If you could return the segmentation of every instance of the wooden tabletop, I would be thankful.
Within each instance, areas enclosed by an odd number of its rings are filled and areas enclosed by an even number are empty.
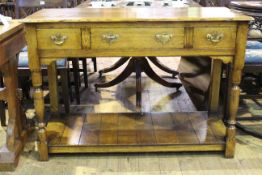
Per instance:
[[[160,21],[223,21],[248,21],[253,18],[237,13],[236,13],[227,8],[223,7],[190,7],[186,8],[91,8],[87,10],[83,8],[59,9],[44,9],[37,12],[20,21],[26,23],[40,23],[63,22],[129,22]]]
[[[9,26],[4,26],[2,23],[0,26],[0,42],[11,35],[20,30],[23,28],[23,24],[18,22],[17,20],[13,20],[10,24]]]

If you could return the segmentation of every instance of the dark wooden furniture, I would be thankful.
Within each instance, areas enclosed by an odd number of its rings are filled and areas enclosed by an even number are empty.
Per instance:
[[[141,109],[142,88],[141,81],[141,74],[142,72],[146,73],[146,75],[156,82],[164,86],[169,87],[176,88],[177,92],[182,85],[181,83],[173,82],[172,83],[165,80],[156,74],[152,68],[151,67],[147,59],[147,58],[153,63],[162,69],[167,70],[167,71],[172,73],[173,76],[177,76],[178,72],[172,70],[161,64],[157,59],[158,58],[151,56],[153,57],[133,57],[129,59],[129,57],[123,57],[112,67],[106,69],[98,72],[101,74],[112,70],[113,70],[124,64],[124,63],[128,61],[128,64],[124,70],[115,78],[109,82],[99,84],[95,84],[95,88],[105,88],[113,86],[120,83],[131,75],[131,73],[135,72],[136,74],[136,106],[138,111],[142,110]]]
[[[79,70],[80,72],[82,71],[84,75],[84,85],[86,89],[88,86],[88,82],[87,67],[86,58],[79,58],[79,59],[82,63],[82,68],[80,68],[78,63],[73,59],[71,60],[74,68],[73,71],[73,72],[75,79],[75,83],[74,81],[75,86],[76,100],[77,104],[80,104],[80,95],[79,90],[80,92],[80,86],[75,85],[77,84],[81,84],[81,80],[76,78],[80,76],[78,74]],[[96,57],[92,57],[91,59],[93,63],[93,66],[94,72],[97,72],[97,64]],[[76,7],[84,1],[82,0],[72,0],[73,2],[73,6],[71,7]]]
[[[7,129],[6,138],[6,142],[4,146],[0,148],[0,170],[14,170],[17,164],[19,159],[19,155],[22,149],[25,142],[26,130],[26,121],[25,116],[22,112],[20,104],[20,100],[19,95],[17,88],[17,61],[18,63],[17,55],[20,51],[25,45],[24,30],[23,25],[16,22],[12,22],[9,27],[4,27],[0,24],[0,69],[4,78],[4,83],[5,87],[0,88],[0,100],[6,101],[8,105],[8,116],[9,114]]]
[[[248,41],[247,46],[246,53],[245,66],[243,70],[243,76],[242,89],[246,94],[240,96],[243,98],[262,98],[262,94],[260,94],[262,85],[262,43],[258,41]]]
[[[16,0],[16,6],[15,10],[16,18],[18,19],[23,18],[43,8],[65,8],[69,5],[68,4],[67,0],[43,0],[45,1],[37,0]]]
[[[15,6],[14,2],[10,1],[8,1],[0,3],[0,14],[5,15],[3,16],[8,16],[14,18],[15,18]]]
[[[255,19],[251,21],[249,27],[248,39],[251,40],[262,41],[262,2],[259,0],[251,1],[247,1],[241,0],[243,1],[231,1],[229,5],[230,8],[233,9],[238,12],[246,15],[251,16]]]
[[[50,90],[49,93],[50,100],[51,106],[51,111],[54,111],[53,107],[54,108],[58,108],[58,101],[57,96],[60,96],[56,93],[59,92],[53,84],[61,84],[61,90],[63,103],[64,105],[65,113],[69,113],[70,111],[70,100],[69,93],[70,95],[69,84],[69,79],[68,81],[69,74],[68,63],[66,59],[61,59],[56,62],[56,65],[54,65],[47,67],[42,67],[42,72],[44,76],[48,76],[48,83],[47,81]],[[28,93],[29,93],[30,88],[31,84],[29,80],[31,76],[31,74],[28,63],[28,53],[26,48],[23,48],[21,52],[19,53],[18,58],[19,59],[18,66],[18,74],[20,79],[24,80],[24,82],[19,82],[22,83],[20,87],[22,87],[23,93],[26,98],[30,98]],[[52,71],[57,71],[58,75],[60,75],[60,81],[58,81],[57,77],[53,77],[52,75]],[[57,69],[55,70],[52,69]]]
[[[251,18],[247,16],[235,13],[226,8],[208,8],[194,7],[198,13],[191,14],[191,8],[134,8],[130,9],[126,8],[80,9],[82,8],[62,9],[44,9],[24,19],[22,23],[25,23],[30,59],[34,92],[36,115],[38,119],[38,137],[39,141],[38,146],[40,160],[48,160],[48,153],[97,152],[148,152],[197,151],[223,151],[228,158],[234,156],[235,146],[236,141],[235,136],[236,132],[235,123],[239,100],[241,73],[244,63],[246,36],[248,29],[248,23]],[[171,139],[173,134],[166,133],[166,137],[170,137],[170,142],[167,144],[158,143],[150,144],[124,144],[118,143],[108,144],[106,139],[111,137],[110,125],[105,126],[107,130],[91,130],[97,125],[86,125],[91,131],[104,133],[109,137],[104,137],[104,144],[90,144],[86,142],[78,144],[72,143],[65,143],[59,144],[53,139],[57,138],[55,133],[62,133],[54,128],[47,130],[46,123],[44,119],[45,109],[43,103],[42,76],[40,69],[42,64],[46,65],[51,64],[59,57],[96,57],[101,56],[114,57],[118,56],[137,57],[144,57],[149,55],[160,56],[210,56],[214,60],[221,63],[230,64],[230,75],[227,80],[229,85],[227,90],[230,92],[228,109],[229,115],[225,116],[227,123],[224,127],[219,142],[205,142],[188,144],[178,142]],[[156,35],[165,38],[166,33],[173,36],[168,43],[163,44],[156,39]],[[223,122],[221,118],[212,118],[214,128],[213,132],[218,133],[221,131],[214,122],[217,121]],[[191,117],[195,114],[188,111],[187,116]],[[134,128],[134,132],[140,131],[138,128]],[[167,125],[171,122],[166,122],[162,125]],[[56,35],[58,30],[61,35]],[[154,114],[160,118],[160,114]],[[170,129],[172,132],[173,128],[171,125]],[[133,117],[140,117],[138,114]],[[114,42],[109,42],[113,38]],[[91,119],[88,115],[87,120]],[[55,39],[51,41],[50,37]],[[80,134],[89,134],[86,132]],[[121,37],[113,37],[117,35]],[[63,45],[59,45],[62,41]]]

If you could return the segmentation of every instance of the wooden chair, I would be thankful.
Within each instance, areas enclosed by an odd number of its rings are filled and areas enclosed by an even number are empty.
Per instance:
[[[66,8],[67,6],[67,0],[31,0],[16,0],[16,6],[15,10],[16,18],[23,18],[43,8]]]
[[[11,16],[9,17],[15,18],[15,13],[13,12],[15,12],[14,8],[15,10],[15,6],[14,2],[11,2],[7,1],[5,2],[1,2],[0,5],[0,14],[1,14],[5,16]]]
[[[246,55],[245,66],[243,70],[244,76],[243,74],[242,83],[242,90],[247,93],[246,94],[241,96],[243,98],[262,98],[262,94],[259,94],[261,90],[262,82],[262,43],[257,41],[248,41],[246,52]]]
[[[17,0],[16,3],[16,18],[22,18],[34,12],[43,8],[61,8],[74,7],[78,4],[77,0],[44,0],[46,1],[38,0]],[[81,86],[80,75],[81,71],[83,73],[84,81],[84,87],[87,88],[88,86],[88,80],[87,65],[86,58],[76,58],[70,59],[69,57],[68,61],[70,61],[72,65],[72,67],[71,71],[73,72],[74,78],[73,84],[75,88],[75,97],[77,104],[80,104],[80,88]],[[97,70],[97,67],[96,58],[91,58],[94,66],[94,72],[98,71]],[[79,61],[83,64],[80,69]],[[70,85],[71,87],[71,82]]]
[[[65,111],[67,113],[71,112],[70,111],[69,85],[68,76],[69,71],[68,66],[68,61],[67,63],[66,59],[61,59],[56,62],[56,66],[58,71],[58,75],[60,75],[60,81],[62,91],[62,97],[64,105]],[[30,88],[30,82],[28,81],[28,77],[31,77],[31,73],[29,69],[28,62],[28,52],[25,50],[21,52],[20,53],[18,57],[19,62],[18,63],[18,71],[20,80],[21,78],[25,81],[19,81],[22,83],[21,86],[24,94],[26,98],[30,98],[28,93]],[[42,71],[43,75],[48,75],[49,70],[50,71],[53,71],[48,67],[42,67]],[[51,84],[52,80],[49,78],[53,78],[49,76],[48,77],[48,79],[50,83],[48,83],[49,89],[53,89]],[[50,97],[56,95],[51,93],[54,93],[50,90]]]
[[[84,80],[84,87],[87,88],[88,86],[88,81],[87,64],[87,59],[85,58],[80,58],[79,57],[79,62],[75,57],[74,59],[69,59],[72,63],[72,70],[74,78],[74,82],[75,92],[76,100],[77,104],[80,104],[80,89],[81,85],[80,76],[80,72],[84,73],[83,74]],[[84,1],[82,0],[70,0],[72,1],[67,4],[70,4],[70,7],[75,7]],[[96,57],[92,57],[91,59],[93,63],[94,71],[95,72],[97,72],[97,64]],[[82,62],[82,66],[80,67],[79,63],[80,60],[81,64]]]
[[[262,3],[260,0],[250,1],[252,0],[246,1],[240,0],[242,1],[230,1],[229,5],[229,9],[230,8],[238,12],[242,13],[246,15],[252,16],[255,19],[249,22],[249,28],[248,39],[251,40],[262,41]]]
[[[259,0],[193,0],[199,3],[201,5],[206,7],[209,6],[224,6],[229,7],[232,1],[261,1]]]
[[[258,102],[257,99],[262,99],[262,43],[258,41],[248,41],[246,52],[245,66],[244,66],[241,86],[242,92],[242,93],[240,97],[242,99],[252,99]],[[247,125],[246,122],[247,120],[250,124],[250,121],[254,121],[262,120],[262,115],[253,115],[255,116],[247,117],[238,117],[237,120],[236,126],[240,129],[256,137],[262,138],[262,132],[257,130],[252,129],[252,126]]]

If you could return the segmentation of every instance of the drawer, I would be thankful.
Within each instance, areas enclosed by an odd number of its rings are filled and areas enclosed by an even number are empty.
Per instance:
[[[152,49],[157,49],[168,48],[172,49],[179,48],[184,48],[184,28],[92,28],[91,31],[91,48],[94,49]]]
[[[79,29],[41,29],[37,30],[37,40],[38,48],[41,49],[81,49],[81,30]]]
[[[223,49],[224,48],[226,49],[235,48],[236,30],[236,28],[234,27],[216,27],[218,28],[211,27],[213,28],[205,27],[198,27],[194,29],[193,47],[196,48],[205,48],[210,49],[215,48],[219,48]]]

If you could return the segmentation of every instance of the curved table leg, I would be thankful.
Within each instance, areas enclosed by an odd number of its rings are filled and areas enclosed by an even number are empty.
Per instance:
[[[150,66],[146,58],[144,57],[132,57],[129,62],[127,66],[121,73],[121,74],[116,77],[116,78],[109,82],[100,84],[95,84],[95,88],[97,91],[97,88],[104,88],[113,86],[121,82],[127,78],[132,72],[136,72],[136,105],[138,109],[141,108],[141,72],[145,72],[148,76],[150,78],[160,84],[167,87],[173,87],[177,89],[178,91],[182,84],[180,83],[175,83],[177,82],[171,83],[163,79],[156,74]],[[126,61],[127,57],[122,57],[122,60],[120,61]]]
[[[181,83],[177,83],[175,82],[171,83],[163,79],[156,74],[150,66],[147,60],[145,59],[143,59],[143,63],[141,64],[142,68],[142,71],[146,73],[148,77],[149,77],[153,80],[162,85],[168,87],[173,87],[177,89],[178,91],[179,89],[182,85]]]
[[[147,57],[152,63],[162,70],[168,73],[172,74],[173,79],[177,74],[178,76],[179,72],[176,71],[169,68],[161,63],[157,58],[157,57],[150,56],[152,57]]]
[[[101,77],[103,73],[111,72],[112,71],[118,68],[124,64],[124,63],[128,61],[130,57],[121,57],[115,64],[107,68],[103,69],[99,71],[99,77]]]
[[[132,72],[134,72],[136,64],[134,60],[130,60],[127,66],[126,67],[116,78],[109,82],[100,84],[95,84],[95,88],[97,91],[97,88],[105,88],[113,86],[121,82],[127,78]]]

